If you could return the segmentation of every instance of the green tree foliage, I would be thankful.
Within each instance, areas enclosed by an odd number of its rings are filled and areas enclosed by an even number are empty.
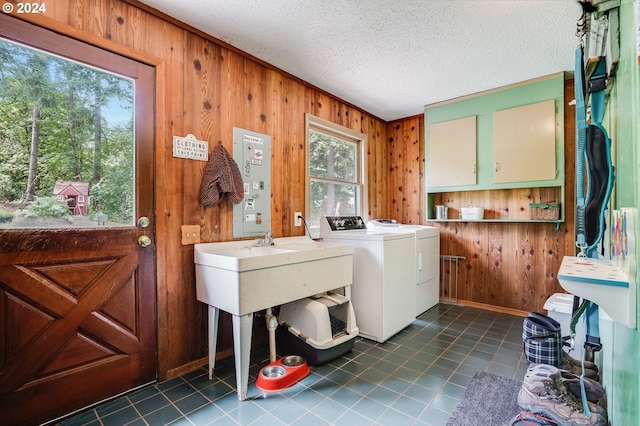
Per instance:
[[[309,173],[312,178],[311,187],[311,221],[314,226],[318,224],[321,216],[338,214],[347,215],[357,214],[356,207],[357,195],[357,176],[358,170],[356,150],[356,144],[321,132],[311,131],[310,136],[310,148]]]
[[[54,218],[63,218],[70,222],[72,221],[67,205],[56,197],[51,196],[49,197],[38,197],[25,209],[24,214],[25,217],[35,217],[47,219]]]
[[[109,214],[110,220],[131,222],[133,213],[133,83],[129,80],[71,61],[0,40],[0,201],[22,201],[51,196],[56,180],[90,182],[91,211]],[[34,170],[30,181],[30,166]]]

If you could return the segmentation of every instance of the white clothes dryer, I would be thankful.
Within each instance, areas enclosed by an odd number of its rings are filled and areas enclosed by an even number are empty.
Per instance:
[[[415,304],[416,269],[415,240],[413,233],[384,232],[377,230],[368,230],[362,218],[358,216],[326,216],[321,219],[320,236],[323,240],[350,244],[354,246],[354,254],[353,283],[351,287],[351,299],[361,337],[383,342],[409,325],[415,319],[414,310],[406,308]]]
[[[367,229],[381,232],[387,232],[410,233],[414,235],[416,248],[416,306],[415,315],[418,316],[439,303],[440,288],[439,284],[440,264],[439,260],[440,254],[440,239],[438,227],[420,225],[402,224],[392,219],[378,219],[367,222]]]

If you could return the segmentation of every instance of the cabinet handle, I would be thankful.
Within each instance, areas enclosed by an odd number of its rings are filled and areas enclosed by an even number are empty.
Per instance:
[[[496,172],[498,172],[500,168],[500,164],[497,162],[495,162],[495,167],[494,165],[495,171]]]
[[[473,167],[473,173],[475,176],[476,172],[476,164],[474,164]]]

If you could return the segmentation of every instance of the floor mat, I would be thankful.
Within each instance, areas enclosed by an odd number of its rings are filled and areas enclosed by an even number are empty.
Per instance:
[[[466,389],[448,421],[446,426],[497,426],[508,425],[510,420],[521,411],[517,403],[517,395],[523,383],[498,375],[485,372],[478,372],[474,376]]]

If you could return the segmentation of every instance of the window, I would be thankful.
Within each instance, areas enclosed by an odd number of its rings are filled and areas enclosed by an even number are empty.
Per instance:
[[[306,177],[306,208],[307,222],[314,236],[318,234],[321,217],[329,215],[360,215],[366,220],[367,205],[366,194],[366,135],[311,115],[306,114],[306,123],[307,170]]]
[[[41,50],[0,36],[0,140],[0,229],[43,227],[49,228],[62,227],[90,228],[98,225],[96,214],[108,215],[111,226],[133,226],[134,206],[134,79],[83,63],[51,50]]]

